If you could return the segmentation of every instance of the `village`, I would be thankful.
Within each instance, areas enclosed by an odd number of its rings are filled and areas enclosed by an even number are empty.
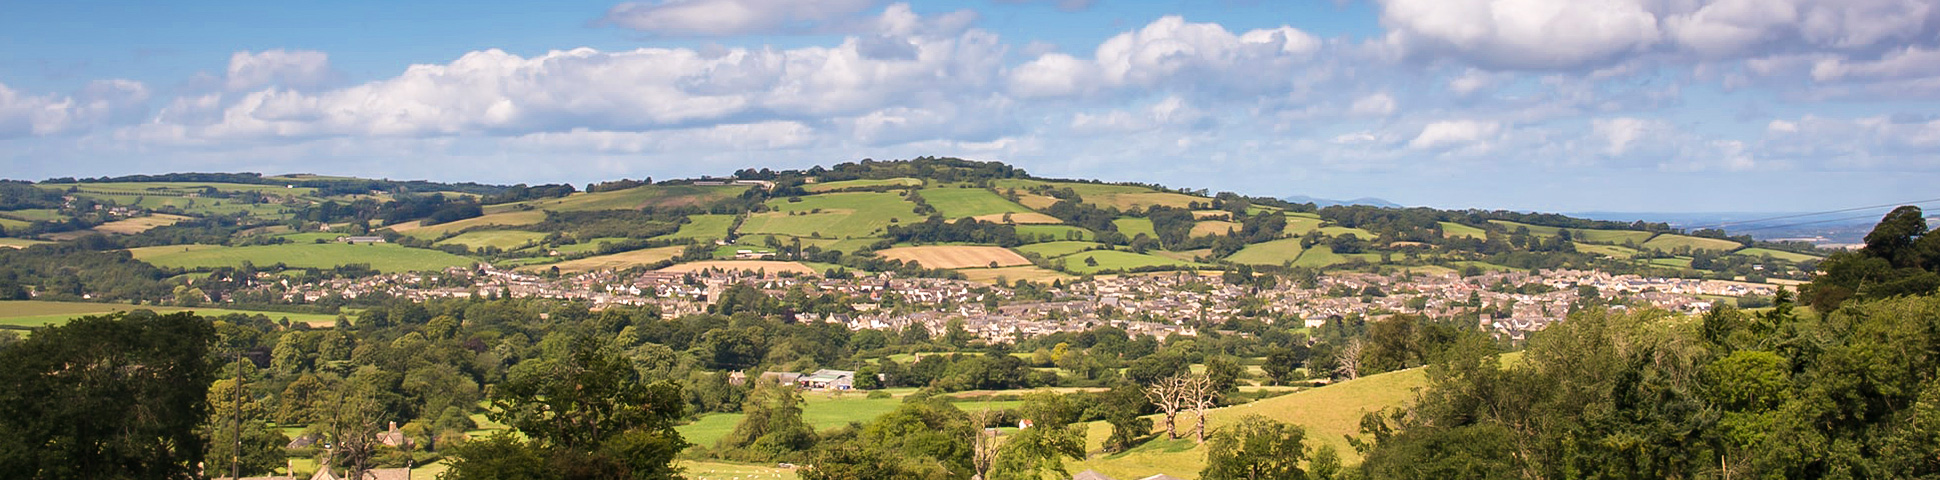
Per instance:
[[[1008,343],[1025,337],[1113,326],[1133,335],[1150,335],[1162,340],[1173,335],[1196,336],[1200,326],[1217,325],[1242,314],[1269,321],[1298,321],[1309,328],[1356,315],[1370,320],[1404,312],[1442,319],[1476,313],[1479,327],[1501,338],[1518,340],[1566,317],[1575,308],[1593,299],[1617,308],[1646,307],[1701,314],[1722,299],[1774,295],[1778,286],[1730,281],[1643,277],[1576,270],[1547,270],[1459,275],[1336,273],[1319,275],[1306,285],[1286,281],[1270,288],[1226,284],[1218,278],[1191,272],[1112,276],[1042,287],[1046,295],[1021,300],[1011,288],[961,280],[899,277],[889,272],[843,279],[727,271],[623,273],[609,270],[554,277],[481,265],[432,273],[397,273],[296,285],[264,273],[249,289],[273,294],[290,303],[314,303],[333,297],[349,299],[376,294],[419,301],[437,298],[546,298],[589,302],[594,310],[618,306],[654,306],[665,319],[705,312],[730,286],[747,285],[778,299],[795,292],[843,297],[849,311],[837,313],[797,313],[795,321],[840,323],[851,329],[899,330],[919,325],[940,336],[952,322],[989,342]]]

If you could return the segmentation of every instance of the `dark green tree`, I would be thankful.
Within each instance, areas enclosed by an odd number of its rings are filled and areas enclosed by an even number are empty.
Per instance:
[[[1199,475],[1203,480],[1304,480],[1308,477],[1301,464],[1307,456],[1304,441],[1305,431],[1301,427],[1250,414],[1236,424],[1220,429],[1209,442],[1206,457],[1206,465]]]

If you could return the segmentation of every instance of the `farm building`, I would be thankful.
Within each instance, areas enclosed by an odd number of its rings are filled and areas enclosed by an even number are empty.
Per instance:
[[[364,244],[377,243],[384,243],[388,242],[382,237],[378,236],[344,236],[337,239],[340,242],[351,244],[366,243]]]
[[[855,371],[847,371],[823,369],[800,378],[797,383],[804,388],[822,390],[852,390]]]

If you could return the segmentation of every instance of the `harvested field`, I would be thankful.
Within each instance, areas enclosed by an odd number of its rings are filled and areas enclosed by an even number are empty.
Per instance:
[[[1241,224],[1228,221],[1203,221],[1197,222],[1191,230],[1190,235],[1195,237],[1200,236],[1224,235],[1230,232],[1236,232],[1243,228]]]
[[[941,268],[945,269],[989,267],[993,263],[1000,267],[1007,266],[1029,265],[1029,261],[1016,253],[1002,247],[986,246],[919,246],[917,247],[901,247],[878,251],[881,256],[906,262],[913,261],[917,262],[926,268]]]
[[[772,274],[783,272],[792,272],[800,274],[818,274],[815,270],[799,262],[785,261],[746,261],[710,260],[677,264],[660,270],[664,272],[697,272],[712,269],[718,269],[732,271],[760,271]]]
[[[191,219],[189,217],[165,214],[154,214],[149,216],[132,218],[107,223],[97,226],[93,229],[98,232],[129,235],[140,233],[157,227],[170,225]]]

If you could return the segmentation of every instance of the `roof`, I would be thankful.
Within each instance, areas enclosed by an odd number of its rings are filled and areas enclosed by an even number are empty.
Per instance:
[[[1096,471],[1088,469],[1073,476],[1071,480],[1116,480],[1111,477],[1107,476]]]
[[[1139,480],[1185,480],[1180,478],[1164,474],[1159,474],[1147,477]]]

